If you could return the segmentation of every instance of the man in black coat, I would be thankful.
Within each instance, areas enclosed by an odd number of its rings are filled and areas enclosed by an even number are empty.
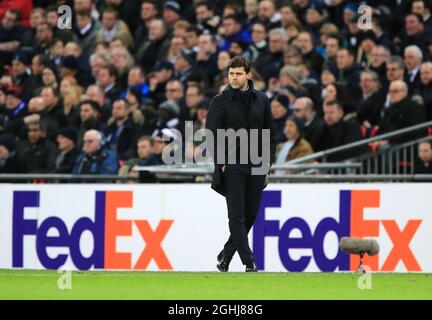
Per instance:
[[[242,262],[246,267],[246,272],[252,272],[257,271],[253,254],[248,243],[248,233],[255,221],[259,208],[262,191],[266,184],[266,176],[270,164],[275,158],[275,142],[274,133],[272,129],[270,104],[266,96],[253,88],[253,82],[248,79],[250,71],[250,63],[240,56],[232,58],[228,66],[228,73],[229,87],[212,99],[206,121],[206,128],[212,131],[215,143],[213,157],[215,164],[215,169],[213,177],[212,188],[226,197],[229,221],[230,236],[223,249],[218,256],[218,269],[223,272],[228,271],[229,264],[236,250],[239,254]],[[258,153],[261,157],[261,164],[254,161],[252,152],[244,152],[244,143],[241,143],[242,149],[237,143],[238,139],[235,138],[241,129],[246,129],[248,144],[251,136],[251,129],[258,129],[258,136],[263,138],[258,139]],[[226,133],[218,138],[217,129],[232,129],[236,132],[232,134]],[[223,143],[222,139],[228,142],[228,148],[224,147],[223,155],[218,150],[219,145]],[[249,147],[253,146],[257,141],[252,141]],[[266,138],[264,134],[270,134]],[[235,142],[231,144],[234,138]]]
[[[428,121],[432,120],[432,62],[425,62],[421,65],[420,72],[420,85],[414,93],[422,97],[424,106],[427,114]]]
[[[413,100],[408,95],[408,85],[403,81],[397,80],[390,83],[389,91],[391,106],[385,109],[383,117],[380,124],[378,134],[382,134],[391,132],[419,124],[427,120],[425,110],[423,105],[421,105]],[[412,140],[421,137],[424,133],[424,131],[417,131],[393,138],[388,141],[391,144],[397,144]]]
[[[49,139],[45,138],[46,130],[40,122],[27,124],[28,137],[28,141],[20,141],[17,146],[16,158],[20,168],[20,172],[27,173],[52,173],[55,169],[55,161],[57,150],[56,146]]]
[[[323,138],[323,134],[325,129],[325,125],[322,119],[315,110],[314,104],[311,98],[307,97],[301,97],[296,99],[293,112],[295,116],[300,118],[304,120],[305,124],[303,129],[304,135],[303,137],[309,142],[312,147],[314,152],[318,151],[320,146],[321,141]]]
[[[76,146],[77,139],[78,133],[76,129],[72,127],[68,127],[60,129],[57,139],[58,147],[59,151],[56,157],[55,166],[56,164],[55,171],[56,173],[69,174],[71,173],[74,167],[77,158],[80,153]]]
[[[339,102],[335,101],[330,101],[323,106],[324,114],[324,121],[326,125],[323,134],[323,138],[321,142],[320,150],[325,150],[330,149],[358,141],[362,139],[361,130],[357,121],[352,119],[348,121],[343,121],[344,113],[343,108]],[[367,151],[367,147],[359,147],[357,148],[348,150],[329,155],[327,158],[327,162],[338,162],[361,154]]]

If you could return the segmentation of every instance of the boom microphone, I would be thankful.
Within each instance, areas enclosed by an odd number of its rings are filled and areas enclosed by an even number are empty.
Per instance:
[[[346,253],[350,254],[354,254],[361,255],[367,254],[371,256],[378,254],[379,250],[379,245],[376,240],[370,239],[365,239],[346,237],[342,237],[339,245],[341,250]]]

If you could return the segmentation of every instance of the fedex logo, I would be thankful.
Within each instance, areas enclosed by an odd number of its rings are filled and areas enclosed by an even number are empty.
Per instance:
[[[161,220],[156,228],[152,228],[147,220],[118,220],[117,215],[118,208],[132,208],[133,198],[133,191],[97,191],[95,195],[95,211],[94,220],[87,217],[83,217],[77,220],[69,231],[63,220],[57,217],[50,217],[42,221],[24,218],[24,208],[38,208],[40,204],[40,191],[14,191],[13,196],[13,226],[12,263],[13,267],[23,267],[24,236],[36,236],[36,252],[40,262],[46,269],[57,269],[63,266],[69,256],[78,270],[87,270],[93,267],[97,269],[132,269],[145,270],[153,259],[161,270],[173,270],[172,266],[162,247],[162,242],[173,224],[173,220]],[[145,246],[137,261],[132,265],[132,253],[116,251],[117,237],[132,237],[133,226],[137,228]],[[93,235],[94,249],[90,256],[83,256],[80,247],[81,236],[86,230]],[[48,255],[47,248],[60,247],[69,249],[69,254],[59,254],[53,258]],[[49,235],[51,229],[58,231],[56,236]]]
[[[405,226],[399,226],[395,220],[364,220],[364,208],[380,208],[380,190],[340,190],[339,221],[329,217],[320,221],[315,230],[311,229],[305,220],[299,217],[292,217],[285,221],[271,220],[266,220],[265,213],[265,208],[281,208],[281,191],[264,191],[258,216],[254,225],[253,238],[253,250],[258,268],[264,270],[265,239],[269,237],[278,237],[278,249],[281,262],[287,271],[305,271],[313,256],[303,256],[299,259],[295,260],[290,257],[289,249],[312,249],[314,260],[320,270],[329,272],[337,269],[343,271],[355,271],[359,264],[359,257],[354,255],[348,255],[339,250],[337,255],[332,259],[327,258],[324,249],[324,238],[328,232],[332,231],[336,233],[338,238],[348,236],[360,238],[367,237],[380,237],[380,223],[391,240],[393,247],[386,258],[380,254],[373,257],[366,256],[363,261],[374,271],[394,271],[400,261],[408,271],[418,271],[422,270],[410,247],[410,243],[423,220],[412,219],[407,222]],[[289,238],[292,229],[298,229],[303,237],[297,238]],[[379,258],[384,259],[380,268]]]

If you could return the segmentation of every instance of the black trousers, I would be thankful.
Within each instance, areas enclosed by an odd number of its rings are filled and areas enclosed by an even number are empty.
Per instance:
[[[243,264],[248,264],[254,261],[254,258],[248,242],[248,234],[254,223],[259,209],[262,193],[265,181],[265,175],[251,175],[251,166],[247,164],[227,164],[223,176],[223,181],[226,192],[226,199],[228,212],[230,236],[224,247],[220,255],[227,257],[232,257],[237,250]]]

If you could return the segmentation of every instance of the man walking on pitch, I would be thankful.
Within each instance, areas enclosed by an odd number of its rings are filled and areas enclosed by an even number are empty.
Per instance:
[[[255,221],[259,208],[262,192],[267,183],[266,177],[270,164],[275,158],[275,140],[272,128],[270,104],[265,94],[254,89],[252,81],[248,79],[250,75],[250,62],[239,56],[235,56],[228,65],[228,74],[229,86],[221,93],[215,96],[211,101],[206,120],[206,127],[213,133],[214,141],[213,156],[215,167],[212,184],[213,189],[225,196],[228,210],[230,236],[223,249],[219,254],[217,268],[223,272],[228,271],[229,265],[234,254],[238,252],[242,262],[246,267],[246,272],[256,272],[257,268],[248,241],[248,234]],[[237,135],[240,131],[247,134],[247,145],[243,142],[238,144]],[[223,137],[218,137],[218,132],[222,130],[228,130]],[[257,163],[256,158],[257,154],[261,156],[261,163]],[[252,131],[259,132],[254,135]],[[257,170],[259,165],[262,170]],[[223,148],[217,148],[223,145]],[[233,153],[235,157],[233,162]],[[230,142],[234,141],[234,145]]]

